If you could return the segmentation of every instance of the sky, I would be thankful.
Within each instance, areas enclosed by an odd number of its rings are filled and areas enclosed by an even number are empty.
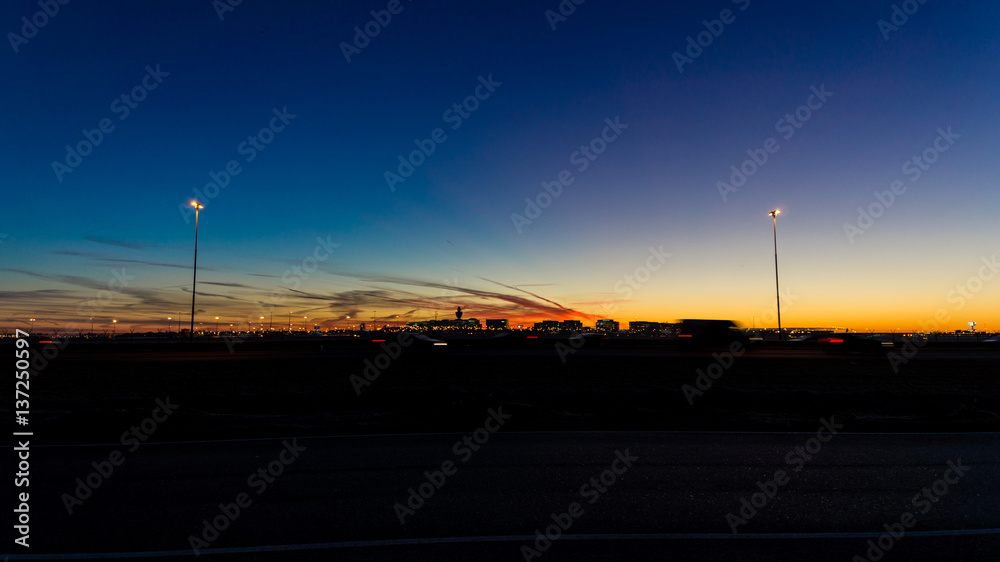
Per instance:
[[[9,329],[110,329],[162,330],[190,320],[195,222],[189,203],[199,200],[196,320],[202,328],[257,323],[335,328],[451,317],[459,305],[467,318],[508,318],[514,324],[550,319],[671,321],[683,318],[726,318],[747,326],[776,327],[776,292],[784,327],[840,327],[863,331],[961,329],[1000,330],[999,136],[991,129],[1000,117],[1000,6],[992,2],[700,2],[452,2],[390,1],[284,2],[222,0],[73,3],[9,0],[0,9],[6,43],[0,56],[4,211],[0,231],[0,326]]]

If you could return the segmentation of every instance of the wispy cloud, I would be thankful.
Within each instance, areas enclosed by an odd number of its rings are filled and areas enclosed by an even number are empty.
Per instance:
[[[60,250],[58,251],[52,251],[48,254],[57,255],[62,255],[78,257],[83,257],[93,259],[105,259],[104,255],[89,252],[69,251]]]
[[[69,251],[53,251],[49,254],[88,258],[94,262],[133,264],[161,267],[177,268],[191,270],[194,264],[179,264],[133,259],[110,258],[100,254],[87,252]],[[215,269],[210,267],[200,266],[198,271],[215,271]]]
[[[483,280],[511,290],[518,294],[513,294],[451,285],[443,283],[388,275],[370,274],[337,273],[332,275],[353,278],[368,283],[390,284],[451,291],[459,294],[449,297],[432,297],[397,289],[385,288],[342,292],[330,297],[335,306],[345,308],[352,306],[363,309],[370,308],[372,304],[381,303],[394,306],[406,305],[425,310],[440,310],[455,306],[469,307],[468,312],[477,314],[530,316],[548,316],[554,319],[577,318],[590,318],[587,314],[568,308],[553,300],[513,286],[479,277]]]
[[[566,312],[579,314],[549,299],[547,299],[536,294],[519,288],[520,287],[504,284],[496,281],[481,277],[476,277],[479,279],[513,290],[518,291],[553,305]]]
[[[209,293],[200,290],[196,292],[198,297],[213,297],[236,301],[245,301],[245,299],[241,299],[230,295],[219,294],[215,293]],[[185,287],[180,288],[183,292],[190,293],[192,289]]]
[[[147,246],[140,242],[118,240],[98,235],[92,232],[83,233],[82,238],[86,240],[101,244],[131,249],[143,249]]]
[[[280,314],[307,315],[317,322],[347,319],[364,322],[376,314],[378,321],[400,321],[421,320],[440,315],[447,318],[460,305],[468,317],[489,318],[514,318],[589,319],[587,315],[542,294],[540,290],[529,291],[524,288],[546,286],[542,284],[520,286],[469,275],[479,287],[465,287],[403,276],[366,273],[338,273],[330,275],[341,279],[327,291],[319,284],[300,288],[259,286],[233,281],[202,281],[198,282],[197,305],[205,314],[234,316],[262,314],[261,307]],[[191,286],[187,284],[153,287],[143,286],[141,279],[131,281],[125,286],[108,287],[110,278],[91,278],[86,276],[46,273],[25,269],[5,268],[0,271],[67,286],[22,290],[0,291],[0,300],[18,305],[7,309],[18,317],[28,314],[56,324],[68,325],[81,320],[78,310],[81,304],[101,299],[98,316],[131,316],[131,321],[141,325],[190,305]],[[62,251],[58,254],[102,261],[110,259],[95,253]],[[255,277],[277,278],[273,275],[248,274]],[[335,290],[347,284],[347,290]],[[113,296],[106,300],[109,289]]]
[[[16,273],[39,279],[41,279],[97,290],[107,289],[107,283],[102,283],[92,279],[84,277],[71,275],[56,275],[39,273],[26,270],[9,268],[0,268],[1,271]]]
[[[258,288],[240,283],[224,282],[220,282],[204,281],[199,283],[200,284],[212,285],[219,286],[239,288],[256,289]]]

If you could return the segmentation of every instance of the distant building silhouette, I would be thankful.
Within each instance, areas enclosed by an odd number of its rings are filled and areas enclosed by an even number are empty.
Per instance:
[[[559,321],[553,320],[546,320],[534,323],[533,329],[537,331],[558,332],[560,325]]]
[[[596,322],[596,328],[598,331],[611,332],[618,332],[620,328],[619,322],[614,320],[608,319],[603,319]]]
[[[629,331],[634,334],[651,335],[656,335],[663,329],[669,327],[669,323],[665,323],[646,321],[633,321],[629,323]]]
[[[509,330],[508,320],[506,319],[487,319],[485,322],[486,330]]]
[[[481,325],[479,320],[475,318],[466,318],[468,319],[440,320],[431,320],[412,322],[407,323],[407,327],[420,330],[457,330],[464,331],[481,329]]]
[[[577,320],[565,320],[561,322],[560,328],[564,331],[583,331],[583,325],[581,321]]]

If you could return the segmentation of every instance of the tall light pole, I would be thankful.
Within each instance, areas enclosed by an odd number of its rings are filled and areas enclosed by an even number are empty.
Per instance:
[[[199,212],[204,206],[196,201],[191,201],[191,206],[195,208],[196,214],[195,242],[194,253],[194,266],[192,290],[192,307],[190,329],[190,341],[193,342],[195,309],[196,289],[197,261],[197,248]]]
[[[776,216],[780,213],[780,209],[775,209],[769,213],[773,220],[774,242],[775,269],[776,287],[776,305],[777,309],[778,331],[779,341],[783,340],[781,325],[780,308],[780,294],[778,278],[778,264],[776,240]]]
[[[30,318],[29,320],[31,324],[29,325],[31,326],[29,330],[30,330],[31,333],[34,333],[33,328],[33,323],[37,320],[34,318]]]

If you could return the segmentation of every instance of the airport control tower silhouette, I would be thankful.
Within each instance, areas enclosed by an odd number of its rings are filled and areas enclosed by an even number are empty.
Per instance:
[[[463,314],[460,305],[455,312],[456,318],[460,320],[461,319]]]

